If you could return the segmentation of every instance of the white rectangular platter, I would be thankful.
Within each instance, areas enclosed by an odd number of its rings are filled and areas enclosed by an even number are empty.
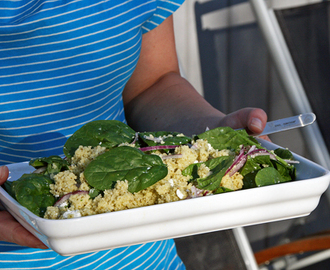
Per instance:
[[[48,246],[60,255],[67,256],[130,245],[159,240],[180,237],[214,231],[293,218],[310,214],[317,206],[321,195],[328,187],[330,179],[329,171],[318,165],[298,155],[294,155],[296,159],[301,162],[297,165],[297,176],[298,180],[291,182],[269,186],[238,191],[163,204],[78,218],[62,220],[49,220],[38,217],[25,208],[21,206],[0,187],[0,200],[5,207],[23,226],[40,239]],[[26,163],[9,164],[10,174],[9,182],[19,178],[22,174],[31,172],[33,168]],[[271,143],[262,141],[263,145],[269,149],[274,149],[279,147]]]

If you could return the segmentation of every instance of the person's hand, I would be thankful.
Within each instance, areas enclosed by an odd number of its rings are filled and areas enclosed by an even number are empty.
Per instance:
[[[19,223],[6,211],[0,208],[0,241],[12,242],[22,246],[26,246],[34,248],[47,249],[49,248],[44,244],[37,238],[28,231]],[[0,168],[0,185],[4,184],[8,177],[9,171],[5,165]]]
[[[234,129],[245,128],[250,135],[256,135],[260,134],[263,130],[266,124],[267,120],[267,115],[262,109],[256,108],[244,108],[239,110],[225,116],[221,121],[220,126],[228,126]],[[271,140],[266,136],[262,136],[260,137],[267,140]]]

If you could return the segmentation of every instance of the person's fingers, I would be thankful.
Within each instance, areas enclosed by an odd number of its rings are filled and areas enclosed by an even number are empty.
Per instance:
[[[266,135],[262,135],[264,136],[258,136],[258,138],[260,138],[270,142],[272,142],[270,138]]]
[[[18,245],[31,247],[36,248],[47,249],[48,247],[44,244],[37,238],[27,230],[18,222],[17,222],[13,216],[11,216],[9,212],[5,211],[3,207],[0,207],[0,240],[18,244]],[[0,185],[4,184],[8,177],[9,173],[8,167],[4,166],[0,166]]]
[[[258,134],[262,132],[266,124],[267,120],[267,115],[263,110],[259,109],[251,109],[246,119],[246,126],[250,132],[254,134]]]
[[[9,173],[9,171],[7,167],[5,166],[1,166],[0,169],[0,186],[7,180]],[[0,201],[0,211],[3,210],[4,210],[4,206],[3,206]]]
[[[28,231],[19,223],[6,211],[0,211],[0,240],[8,242],[15,243],[22,246],[27,246],[33,248],[47,249],[48,247],[44,244],[37,238]]]
[[[243,128],[247,129],[248,133],[251,134],[258,134],[262,132],[264,128],[267,121],[267,115],[262,109],[254,108],[244,108],[227,115],[227,116],[223,118],[221,125],[225,126],[229,126],[233,128],[234,129]]]
[[[9,173],[8,167],[6,166],[1,166],[0,169],[0,185],[1,185],[7,180]]]

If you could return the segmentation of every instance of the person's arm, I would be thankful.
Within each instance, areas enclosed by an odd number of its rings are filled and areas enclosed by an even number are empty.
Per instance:
[[[141,54],[137,67],[131,78],[127,84],[123,93],[124,102],[128,124],[138,131],[155,131],[159,130],[184,132],[187,135],[197,134],[205,131],[206,127],[213,128],[217,126],[230,126],[234,128],[246,127],[253,133],[257,133],[261,132],[265,124],[267,117],[263,110],[249,108],[238,111],[226,116],[222,113],[211,106],[204,99],[187,81],[180,76],[178,66],[174,41],[172,18],[170,17],[158,27],[143,36],[143,40]],[[47,248],[40,240],[35,237],[22,226],[6,211],[0,211],[0,241],[6,241],[16,243],[20,245],[39,248]],[[0,186],[4,183],[8,176],[8,171],[7,167],[0,167]],[[260,127],[253,125],[254,121],[260,122]]]
[[[174,39],[173,21],[171,16],[158,27],[143,36],[141,54],[138,64],[123,93],[123,97],[128,124],[133,128],[139,131],[157,131],[157,130],[182,132],[188,135],[196,134],[204,132],[206,128],[214,128],[218,126],[230,126],[233,128],[246,128],[252,133],[261,133],[267,120],[267,114],[262,109],[247,108],[237,111],[227,116],[210,105],[193,87],[189,82],[180,76]]]

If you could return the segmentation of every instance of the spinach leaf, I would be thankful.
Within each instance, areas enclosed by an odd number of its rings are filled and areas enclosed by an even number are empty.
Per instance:
[[[32,166],[37,169],[42,167],[46,167],[46,170],[42,173],[45,175],[57,174],[58,173],[65,170],[69,169],[69,164],[67,160],[63,159],[59,156],[52,156],[48,157],[32,159],[29,163],[29,165]]]
[[[245,175],[243,179],[243,189],[246,189],[253,188],[257,187],[255,180],[256,175],[259,170],[258,171],[254,171]]]
[[[265,183],[272,182],[272,178],[274,177],[273,170],[267,168],[272,168],[277,171],[276,175],[280,174],[279,181],[282,182],[291,181],[295,179],[295,168],[289,165],[280,159],[275,160],[271,159],[269,155],[260,155],[262,156],[257,156],[253,158],[249,156],[246,163],[240,171],[240,173],[244,176],[243,180],[244,184],[244,188],[249,188],[258,186],[258,182],[262,180],[259,184]],[[261,175],[266,178],[266,172],[270,173],[268,177],[271,179],[267,180],[263,178],[260,179]],[[259,175],[259,181],[255,176]],[[263,170],[263,173],[257,174],[262,170]]]
[[[255,160],[255,159],[248,157],[246,162],[242,169],[241,168],[240,173],[244,176],[257,171],[261,169],[260,163]]]
[[[132,193],[145,189],[162,179],[167,175],[168,171],[166,165],[164,164],[159,156],[146,154],[138,149],[127,146],[122,146],[111,149],[98,157],[89,164],[84,171],[84,175],[88,183],[93,187],[100,190],[110,189],[114,187],[115,183],[119,180],[121,181],[126,180],[128,181],[128,190]]]
[[[102,191],[95,188],[91,189],[90,188],[89,194],[90,198],[94,199],[96,197],[100,194],[102,194]]]
[[[248,156],[246,163],[240,171],[240,173],[244,176],[250,173],[256,172],[264,167],[268,166],[273,167],[273,164],[270,158],[270,156],[266,155],[260,155],[262,156],[257,156],[253,158],[250,156]]]
[[[17,181],[12,182],[11,189],[14,198],[23,206],[38,216],[42,217],[44,214],[48,206],[53,206],[56,200],[54,196],[50,192],[49,186],[52,182],[52,180],[46,176],[38,174],[23,174]]]
[[[275,168],[271,167],[267,167],[262,169],[256,174],[255,179],[256,186],[260,187],[279,183],[284,182],[284,181],[281,175]]]
[[[13,182],[11,181],[6,181],[3,185],[2,187],[5,189],[10,196],[16,199],[15,197],[15,193],[13,191],[12,186]]]
[[[136,132],[127,125],[119,121],[115,120],[96,120],[98,121],[93,121],[86,124],[76,131],[66,142],[63,149],[64,154],[69,158],[73,156],[76,150],[80,145],[85,146],[90,146],[95,147],[98,145],[100,145],[110,149],[123,143],[129,143],[133,141]]]
[[[209,168],[211,172],[215,169],[218,165],[223,164],[223,161],[228,159],[232,161],[234,157],[226,156],[221,156],[216,158],[210,159],[204,162],[196,163],[192,164],[187,167],[182,171],[182,175],[187,176],[191,176],[192,179],[196,179],[199,178],[198,174],[197,174],[199,167],[203,164]]]
[[[198,138],[207,140],[211,144],[213,148],[220,150],[225,149],[229,149],[234,151],[238,150],[240,145],[255,145],[259,148],[261,148],[260,144],[256,139],[251,136],[249,136],[245,130],[234,130],[229,127],[219,127],[214,129],[210,130],[198,135]]]
[[[228,188],[222,187],[221,186],[219,187],[215,190],[214,189],[213,194],[218,194],[227,192],[234,191]]]
[[[288,150],[288,149],[278,148],[274,150],[274,153],[279,157],[283,159],[290,160],[294,160],[293,154]]]
[[[282,182],[286,182],[288,181],[295,180],[296,176],[296,169],[292,166],[286,163],[282,162],[280,161],[282,160],[275,160],[277,161],[273,161],[274,166],[280,174],[282,176],[283,180]]]
[[[183,133],[174,132],[170,132],[161,131],[157,132],[140,132],[139,135],[140,139],[149,146],[164,145],[180,145],[187,144],[191,142],[191,138],[181,134]]]
[[[204,178],[198,178],[197,181],[198,185],[196,186],[200,189],[208,190],[212,191],[218,189],[220,186],[221,181],[226,172],[227,169],[229,168],[233,161],[233,157],[223,156],[225,157],[221,157],[211,160],[214,163],[210,164],[209,161],[205,162],[206,166],[209,164],[210,166],[210,170],[211,174],[208,176]]]

